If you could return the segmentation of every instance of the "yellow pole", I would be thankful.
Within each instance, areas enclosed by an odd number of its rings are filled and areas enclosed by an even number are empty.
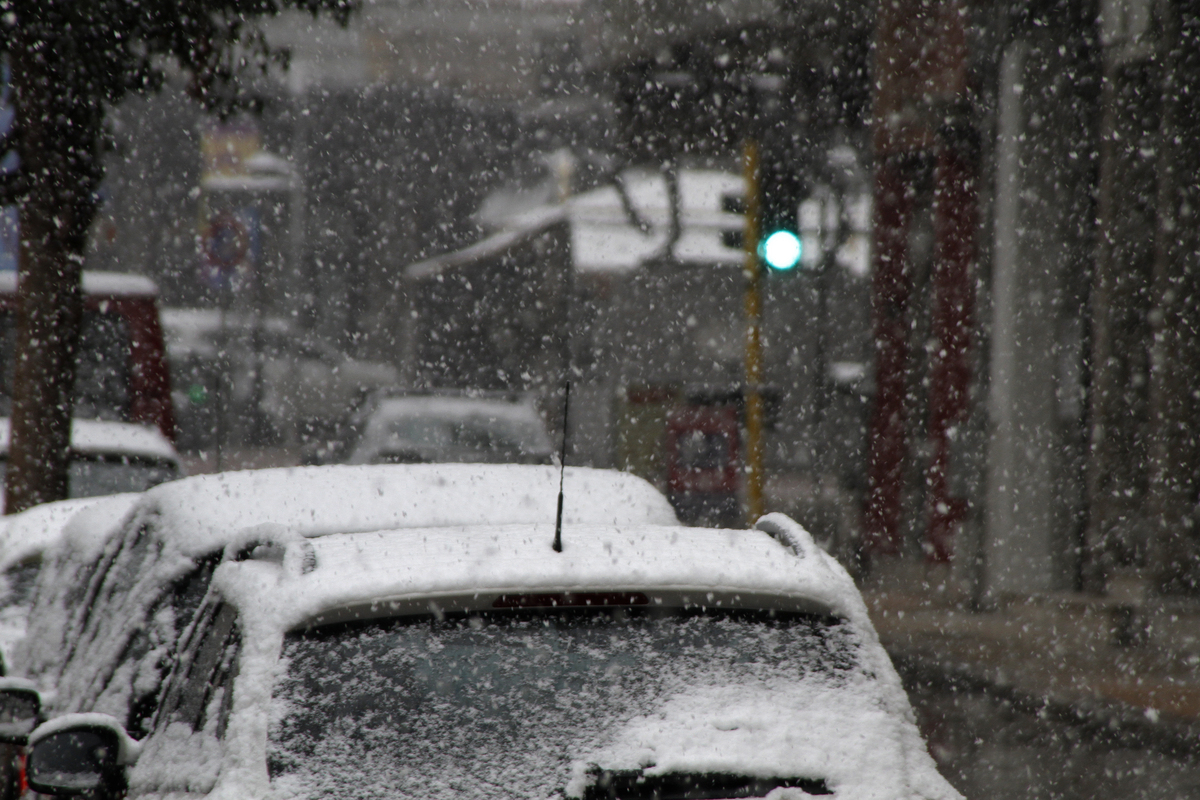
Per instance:
[[[744,306],[746,321],[745,391],[747,527],[751,527],[764,512],[763,493],[763,408],[760,390],[762,375],[760,324],[762,302],[761,293],[761,270],[758,253],[759,221],[758,147],[754,139],[748,139],[744,145],[743,164],[746,188],[744,236],[744,275],[746,279]]]

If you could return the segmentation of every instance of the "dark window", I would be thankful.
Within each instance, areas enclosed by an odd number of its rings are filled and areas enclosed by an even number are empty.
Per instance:
[[[172,722],[184,722],[198,733],[215,723],[214,731],[218,738],[223,737],[228,718],[231,694],[227,689],[236,670],[236,659],[240,643],[236,622],[236,612],[233,607],[222,603],[208,606],[202,610],[191,640],[183,649],[166,682],[161,709],[153,727],[156,730]]]
[[[725,468],[730,459],[730,450],[728,438],[723,433],[707,433],[700,431],[691,431],[680,435],[678,447],[680,466],[685,469],[696,470],[712,470]]]
[[[0,610],[13,606],[26,606],[32,598],[36,578],[41,566],[41,561],[40,557],[10,566],[4,573],[0,574]]]
[[[137,795],[183,792],[203,794],[211,790],[221,769],[222,751],[220,740],[224,738],[231,709],[232,683],[236,676],[241,641],[234,608],[221,602],[204,605],[197,614],[197,622],[181,647],[164,685],[163,701],[145,738],[144,749],[133,776]]]
[[[68,475],[68,498],[96,497],[129,492],[141,492],[159,484],[180,478],[177,466],[171,462],[158,459],[126,455],[110,454],[77,454],[73,456]],[[0,454],[0,487],[4,482],[7,466],[7,458]]]
[[[116,314],[87,311],[84,315],[77,360],[75,384],[75,413],[76,417],[125,421],[129,420],[130,388],[130,357],[131,345],[128,324],[124,318]]]

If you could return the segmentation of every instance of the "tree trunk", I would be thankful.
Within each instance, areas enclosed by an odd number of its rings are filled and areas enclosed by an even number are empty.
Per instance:
[[[74,50],[70,25],[59,25],[63,4],[48,3],[30,23],[20,25],[10,53],[18,134],[16,144],[25,185],[20,204],[19,288],[10,449],[6,485],[6,513],[16,513],[36,504],[66,498],[76,349],[82,318],[81,272],[86,236],[96,210],[95,192],[101,172],[97,150],[101,131],[102,109],[89,80],[83,59]]]

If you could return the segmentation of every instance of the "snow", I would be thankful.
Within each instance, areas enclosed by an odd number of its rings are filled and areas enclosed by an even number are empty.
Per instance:
[[[0,573],[14,565],[32,558],[40,558],[45,550],[58,541],[67,522],[80,510],[96,502],[98,498],[83,498],[42,504],[15,515],[0,517]]]
[[[474,263],[482,257],[501,254],[524,238],[566,218],[570,221],[572,260],[579,274],[623,274],[638,270],[646,259],[660,252],[667,240],[670,218],[666,181],[661,173],[631,168],[623,173],[627,194],[639,217],[650,224],[652,230],[643,233],[626,215],[616,188],[608,185],[570,198],[565,204],[543,206],[509,215],[494,210],[484,222],[501,226],[504,230],[472,246],[407,267],[405,272],[410,278],[426,279],[461,265]],[[744,225],[743,216],[723,211],[722,200],[726,194],[740,196],[745,190],[742,176],[717,170],[685,169],[679,172],[680,206],[680,236],[673,249],[673,256],[683,263],[704,266],[739,266],[744,258],[742,250],[725,246],[722,236],[725,231],[740,231]]]
[[[91,454],[108,454],[138,456],[165,460],[177,465],[181,462],[175,449],[157,428],[130,423],[107,421],[76,419],[72,421],[71,445],[75,451]],[[0,452],[7,453],[9,445],[10,423],[9,418],[0,418]]]
[[[155,297],[158,292],[156,285],[149,279],[140,275],[93,271],[84,271],[82,277],[83,290],[86,295],[106,297]],[[0,293],[14,294],[17,286],[17,273],[12,271],[0,271]]]
[[[624,770],[643,768],[647,776],[674,773],[721,773],[763,777],[821,777],[841,798],[875,796],[891,798],[906,796],[904,753],[897,736],[901,722],[883,710],[868,676],[857,672],[848,686],[812,676],[785,684],[777,680],[687,687],[668,699],[654,714],[635,717],[613,736],[611,745],[580,759],[573,765],[575,776],[567,788],[568,797],[582,797],[589,769]]]
[[[410,278],[419,279],[431,278],[461,265],[474,263],[478,259],[500,255],[521,241],[531,233],[565,220],[565,210],[558,205],[536,209],[510,221],[512,229],[489,237],[468,247],[407,266],[404,273]]]
[[[569,211],[572,224],[572,256],[579,273],[630,272],[639,268],[644,260],[660,251],[667,240],[670,214],[666,182],[661,173],[632,169],[623,174],[627,194],[634,210],[654,228],[646,234],[631,223],[623,208],[616,187],[602,187],[569,200]],[[742,230],[742,216],[722,211],[722,199],[725,194],[740,196],[744,191],[744,180],[738,175],[715,170],[681,170],[679,174],[680,212],[680,236],[673,249],[674,257],[684,263],[704,265],[739,265],[744,257],[740,249],[727,247],[721,238],[725,230]]]
[[[4,677],[0,677],[0,691],[11,689],[17,689],[31,691],[36,691],[36,686],[32,681],[22,678]]]

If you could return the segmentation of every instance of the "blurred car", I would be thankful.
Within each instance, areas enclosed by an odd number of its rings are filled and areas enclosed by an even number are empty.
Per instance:
[[[71,459],[68,478],[68,495],[72,498],[94,497],[129,492],[140,492],[162,483],[180,478],[184,475],[179,455],[172,444],[155,428],[129,423],[76,419],[72,421],[71,442]],[[0,417],[0,486],[6,476],[10,431],[10,419]],[[4,501],[0,499],[0,511]]]
[[[554,451],[553,443],[531,396],[469,396],[438,394],[414,394],[403,396],[387,396],[373,400],[361,414],[360,433],[346,461],[351,464],[455,462],[466,463],[514,463],[551,464]]]
[[[83,309],[74,384],[74,413],[76,417],[137,423],[154,426],[167,438],[174,437],[175,427],[169,377],[164,354],[163,334],[157,303],[158,288],[145,276],[85,270],[82,275]],[[11,411],[17,311],[17,274],[0,270],[0,416],[7,416]]]
[[[267,426],[270,436],[292,442],[328,435],[372,391],[397,384],[398,370],[391,364],[352,358],[322,340],[299,331],[288,319],[214,310],[169,308],[162,311],[167,351],[176,389],[174,397],[180,419],[181,446],[198,449],[211,443],[221,427],[242,439],[262,438],[268,434],[254,426]],[[218,396],[222,395],[223,419],[217,420]]]
[[[348,466],[344,465],[225,473],[197,476],[159,486],[139,496],[120,523],[73,528],[38,576],[27,636],[14,650],[13,672],[51,690],[50,713],[97,711],[119,717],[130,731],[142,731],[158,705],[163,655],[171,651],[207,592],[216,565],[240,558],[264,542],[350,531],[374,532],[385,541],[404,529],[555,522],[560,472],[553,467],[518,465],[448,465]],[[565,488],[564,520],[575,524],[678,524],[666,497],[640,478],[616,471],[569,468],[562,474]]]
[[[28,776],[32,789],[45,794],[140,798],[178,795],[251,798],[563,798],[641,800],[756,797],[785,800],[832,794],[840,798],[958,798],[925,749],[906,696],[850,578],[798,525],[783,515],[770,515],[749,531],[645,525],[564,525],[562,552],[552,551],[553,523],[408,530],[392,534],[344,532],[309,540],[283,537],[251,547],[242,560],[221,563],[191,629],[182,637],[156,711],[139,741],[117,719],[101,714],[68,715],[41,725],[29,736]]]

